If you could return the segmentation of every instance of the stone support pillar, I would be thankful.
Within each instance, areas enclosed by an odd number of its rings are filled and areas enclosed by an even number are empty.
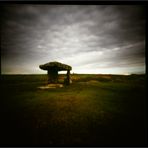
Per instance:
[[[70,83],[70,70],[67,70],[67,85],[71,84]]]
[[[48,83],[58,83],[58,70],[54,69],[50,69],[49,71],[48,69]]]

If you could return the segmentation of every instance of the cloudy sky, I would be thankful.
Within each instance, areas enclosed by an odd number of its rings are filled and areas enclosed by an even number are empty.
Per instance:
[[[44,64],[48,62],[55,61],[61,62],[69,65],[73,68],[72,72],[77,73],[93,73],[122,74],[141,73],[145,73],[145,14],[144,7],[136,5],[132,5],[128,6],[124,5],[71,5],[33,5],[29,4],[23,5],[8,5],[2,6],[1,27],[1,70],[2,74],[32,74],[47,73],[39,68],[39,64]]]

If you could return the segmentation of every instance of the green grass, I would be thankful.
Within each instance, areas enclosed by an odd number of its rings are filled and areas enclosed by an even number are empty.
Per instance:
[[[146,144],[146,122],[145,85],[145,75],[133,75],[129,76],[115,75],[75,75],[77,74],[71,76],[73,82],[70,86],[66,86],[62,88],[43,90],[41,90],[37,87],[46,85],[47,78],[46,75],[1,75],[1,99],[2,119],[3,139],[0,143],[3,146],[141,146]],[[64,75],[60,75],[60,82],[63,82]]]

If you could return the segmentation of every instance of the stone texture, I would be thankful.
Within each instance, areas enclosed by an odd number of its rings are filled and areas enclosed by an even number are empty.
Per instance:
[[[67,86],[68,85],[70,84],[70,70],[72,70],[72,67],[68,65],[62,63],[56,62],[51,62],[41,65],[39,65],[40,69],[45,70],[47,70],[48,74],[48,84],[57,84],[58,82],[58,71],[67,71],[66,77],[67,76],[64,82]]]

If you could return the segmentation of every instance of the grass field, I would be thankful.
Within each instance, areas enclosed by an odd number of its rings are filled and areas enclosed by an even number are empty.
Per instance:
[[[0,146],[145,146],[147,141],[146,106],[146,100],[145,75],[132,75],[128,76],[116,75],[82,75],[74,74],[71,76],[73,83],[69,86],[61,88],[41,90],[38,87],[46,85],[47,79],[47,75],[1,75],[1,94],[0,98],[1,110],[1,135],[3,135],[0,141]],[[63,75],[62,74],[60,78],[61,83],[63,79]]]

